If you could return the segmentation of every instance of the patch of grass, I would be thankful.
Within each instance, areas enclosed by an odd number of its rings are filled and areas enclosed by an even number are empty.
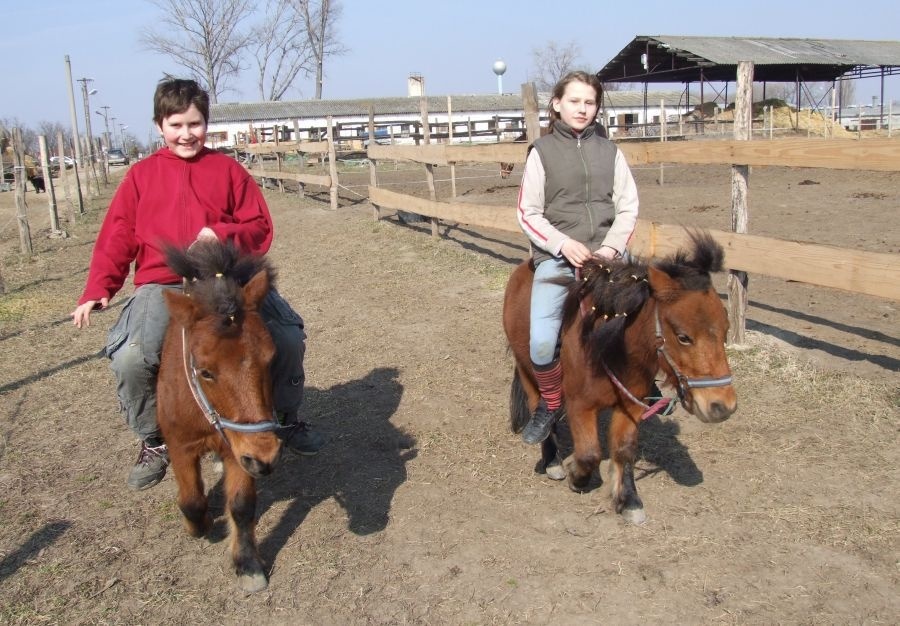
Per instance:
[[[21,294],[11,294],[3,297],[0,301],[0,322],[19,322],[26,318],[27,306]]]

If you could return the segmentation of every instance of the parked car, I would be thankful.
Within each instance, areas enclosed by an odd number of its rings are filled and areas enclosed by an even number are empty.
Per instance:
[[[50,156],[49,161],[50,169],[52,173],[57,173],[60,168],[60,160],[59,156]],[[63,160],[66,169],[70,169],[74,167],[76,161],[71,157],[65,156]]]
[[[120,149],[110,149],[107,154],[108,165],[128,165],[130,161],[127,155]]]

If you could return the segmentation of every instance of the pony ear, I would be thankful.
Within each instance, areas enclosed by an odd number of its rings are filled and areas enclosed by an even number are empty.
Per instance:
[[[255,274],[243,288],[243,294],[245,307],[249,310],[256,310],[269,291],[270,287],[269,274],[267,270],[261,270]]]
[[[677,292],[680,288],[678,282],[667,273],[653,266],[648,266],[648,280],[652,291],[658,299],[665,300],[670,293]]]
[[[163,293],[171,318],[183,327],[190,327],[196,319],[196,305],[190,297],[172,290],[166,289]]]

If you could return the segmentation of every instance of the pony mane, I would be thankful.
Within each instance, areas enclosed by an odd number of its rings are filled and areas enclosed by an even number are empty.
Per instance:
[[[239,326],[243,318],[244,308],[242,288],[260,271],[266,271],[271,286],[275,278],[275,271],[263,256],[243,254],[230,242],[223,243],[216,241],[196,241],[188,249],[166,246],[164,251],[167,264],[173,272],[185,279],[185,294],[190,296],[205,314],[219,317],[221,331]]]
[[[563,329],[580,322],[580,339],[593,372],[598,376],[605,376],[605,366],[616,372],[622,372],[627,354],[625,347],[625,331],[649,299],[653,296],[661,301],[671,301],[679,297],[679,292],[657,293],[653,291],[648,278],[650,266],[666,273],[677,282],[682,291],[704,291],[711,286],[710,272],[722,271],[724,251],[707,231],[687,230],[692,244],[690,251],[680,249],[674,254],[649,264],[634,256],[629,261],[592,258],[581,267],[580,278],[571,282],[563,308]]]

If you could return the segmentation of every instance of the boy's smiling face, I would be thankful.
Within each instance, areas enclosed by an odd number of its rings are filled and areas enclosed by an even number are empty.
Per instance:
[[[157,126],[167,147],[176,155],[184,159],[194,158],[203,148],[206,140],[207,124],[205,119],[196,106],[192,104],[186,111],[170,115],[164,118],[162,124]]]

